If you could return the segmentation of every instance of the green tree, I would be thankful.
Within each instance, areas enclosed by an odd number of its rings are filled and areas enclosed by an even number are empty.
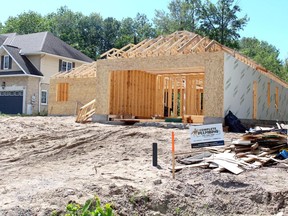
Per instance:
[[[46,25],[45,18],[42,17],[41,14],[31,11],[26,12],[22,13],[16,17],[9,17],[5,23],[4,27],[3,27],[1,32],[4,33],[10,33],[15,32],[19,34],[26,34],[44,31],[48,31],[48,26]]]
[[[235,0],[218,0],[216,4],[211,3],[210,0],[206,0],[200,7],[200,24],[201,22],[200,28],[201,32],[206,36],[219,42],[224,45],[234,48],[238,46],[238,39],[240,38],[239,31],[243,29],[249,20],[246,14],[243,18],[238,18],[237,13],[241,12],[241,8],[236,4],[235,5]]]
[[[156,34],[155,30],[152,26],[152,25],[146,15],[144,14],[137,13],[137,14],[134,20],[134,24],[135,36],[134,42],[135,44],[143,40],[148,38],[152,38],[156,36]]]
[[[130,43],[134,43],[135,33],[135,29],[134,20],[131,18],[130,17],[122,19],[120,26],[119,33],[119,37],[116,42],[116,47],[120,48]]]
[[[260,41],[254,37],[255,38],[245,38],[245,37],[240,40],[239,45],[239,51],[244,55],[251,58],[252,59],[256,62],[277,75],[281,78],[284,78],[284,72],[282,63],[280,59],[279,58],[279,50],[274,46],[265,41]]]
[[[120,48],[130,43],[132,43],[136,44],[143,40],[147,38],[151,38],[156,36],[156,32],[151,23],[145,14],[143,14],[137,13],[136,17],[134,19],[130,18],[126,18],[122,19],[119,31],[119,36],[116,42],[116,48]]]
[[[100,14],[96,13],[92,13],[88,16],[86,16],[81,19],[79,23],[80,32],[79,45],[81,48],[80,50],[91,58],[95,60],[101,53],[100,46],[101,48],[102,40],[102,35],[103,19]]]
[[[169,34],[176,31],[181,30],[185,30],[194,32],[198,32],[199,24],[199,8],[201,5],[201,0],[173,0],[169,3],[168,7],[169,13],[167,13],[163,10],[156,10],[155,15],[155,19],[154,17],[153,21],[159,34]]]
[[[102,29],[102,42],[100,46],[100,53],[103,53],[109,50],[110,49],[115,47],[117,39],[119,36],[120,22],[114,18],[110,17],[109,17],[105,19],[104,18]]]
[[[282,77],[287,83],[288,81],[288,58],[286,58],[283,65],[282,72]]]
[[[4,26],[3,25],[0,21],[0,35],[3,31]]]
[[[56,13],[51,13],[46,16],[46,23],[47,21],[49,27],[49,31],[59,38],[75,48],[81,50],[81,48],[79,45],[80,32],[80,28],[79,24],[80,22],[84,17],[85,16],[81,13],[77,12],[76,13],[72,11],[66,6],[59,8]]]

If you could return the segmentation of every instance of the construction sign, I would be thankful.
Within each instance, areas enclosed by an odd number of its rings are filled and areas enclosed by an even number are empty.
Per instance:
[[[190,125],[190,135],[191,147],[194,148],[204,147],[224,145],[224,135],[223,131],[222,124],[213,124],[209,125]]]

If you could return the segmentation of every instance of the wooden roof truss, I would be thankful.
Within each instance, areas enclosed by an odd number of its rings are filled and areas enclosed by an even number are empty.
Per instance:
[[[83,78],[96,77],[96,62],[91,63],[85,64],[84,64],[76,68],[71,70],[71,71],[64,72],[60,72],[51,77],[54,78]]]
[[[176,55],[196,53],[224,51],[224,52],[228,53],[244,63],[266,75],[272,79],[280,83],[286,87],[288,87],[288,84],[277,76],[247,57],[232,49],[220,44],[218,42],[191,32],[185,31],[177,31],[170,35],[166,36],[160,36],[154,39],[147,39],[135,45],[129,44],[121,49],[114,48],[102,54],[101,58],[113,59],[118,58],[125,58],[146,57],[155,56]]]

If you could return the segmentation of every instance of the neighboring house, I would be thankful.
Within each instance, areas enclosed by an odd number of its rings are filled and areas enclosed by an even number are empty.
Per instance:
[[[95,83],[90,85],[89,100],[96,99],[96,114],[103,115],[121,116],[130,115],[140,118],[151,118],[151,116],[171,117],[190,115],[204,116],[204,123],[221,121],[230,109],[239,119],[258,120],[273,120],[288,121],[288,84],[250,59],[233,50],[205,37],[186,31],[180,31],[166,36],[160,36],[154,39],[147,39],[135,45],[129,44],[121,49],[112,49],[101,55],[102,58],[85,69],[77,70],[78,79],[61,75],[53,77],[51,87],[55,90],[57,86],[65,86],[66,90],[62,100],[58,100],[56,96],[62,93],[58,91],[51,91],[49,109],[49,115],[60,115],[71,114],[73,110],[68,110],[72,105],[74,110],[77,109],[75,101],[85,103],[89,98],[79,98],[74,92],[81,92],[86,78],[80,76],[89,72],[94,66],[95,76]],[[89,89],[89,85],[85,85],[85,92]]]
[[[41,32],[37,33],[22,35],[18,35],[15,33],[0,35],[0,55],[1,59],[0,66],[0,112],[8,114],[29,114],[48,113],[48,101],[50,78],[53,75],[59,72],[66,72],[85,63],[94,61],[79,51],[73,48],[49,32]]]

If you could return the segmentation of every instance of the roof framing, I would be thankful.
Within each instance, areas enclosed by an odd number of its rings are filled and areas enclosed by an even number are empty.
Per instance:
[[[76,68],[71,70],[71,71],[64,72],[60,72],[51,77],[54,78],[83,78],[96,77],[96,62],[92,62],[94,63],[90,63],[84,64]]]
[[[160,36],[154,39],[146,39],[139,43],[135,45],[129,44],[124,47],[120,49],[113,48],[110,50],[102,54],[100,58],[105,59],[126,58],[145,57],[156,56],[175,55],[190,54],[194,53],[211,52],[223,51],[233,56],[237,59],[243,62],[251,67],[256,70],[264,74],[276,82],[280,83],[286,87],[288,87],[288,84],[273,73],[269,71],[249,58],[232,49],[221,44],[214,40],[210,40],[210,39],[191,32],[185,31],[177,31],[167,36]]]

